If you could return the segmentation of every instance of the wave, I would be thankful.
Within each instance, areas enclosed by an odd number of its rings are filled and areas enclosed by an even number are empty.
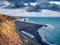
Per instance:
[[[51,28],[51,30],[55,28],[54,26],[50,24],[45,24],[48,26],[46,28],[50,30]]]
[[[57,44],[49,42],[46,38],[46,36],[49,37],[51,36],[48,34],[48,29],[50,31],[54,30],[55,27],[53,25],[49,24],[44,24],[48,26],[46,27],[44,27],[44,26],[38,30],[39,33],[42,38],[42,40],[50,45],[57,45]]]

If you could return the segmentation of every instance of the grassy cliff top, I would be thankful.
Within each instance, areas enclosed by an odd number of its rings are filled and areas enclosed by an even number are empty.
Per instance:
[[[5,15],[0,14],[0,45],[22,45],[22,42],[19,35],[16,33],[14,27],[15,29],[15,27],[14,23],[15,19],[14,17],[10,17]]]

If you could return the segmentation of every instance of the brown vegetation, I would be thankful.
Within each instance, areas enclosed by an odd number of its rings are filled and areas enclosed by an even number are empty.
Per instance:
[[[22,45],[22,44],[21,40],[19,36],[15,31],[15,25],[14,24],[15,18],[13,17],[8,16],[0,14],[0,45]]]

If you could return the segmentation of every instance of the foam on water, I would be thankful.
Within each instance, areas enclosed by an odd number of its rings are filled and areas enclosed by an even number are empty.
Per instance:
[[[50,24],[45,24],[48,26],[45,28],[50,29],[54,29],[54,26]]]
[[[44,26],[38,30],[39,33],[43,40],[44,41],[50,44],[51,45],[60,45],[60,35],[59,37],[60,33],[60,18],[58,17],[39,17],[41,18],[37,17],[39,18],[35,17],[35,19],[33,16],[32,18],[28,18],[29,21],[32,22],[39,24],[46,24],[47,26],[48,27],[44,27]]]

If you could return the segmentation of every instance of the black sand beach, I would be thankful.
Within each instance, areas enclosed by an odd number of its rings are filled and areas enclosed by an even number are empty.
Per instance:
[[[42,45],[50,45],[42,41],[42,39],[38,32],[37,32],[39,28],[44,27],[42,26],[48,27],[45,25],[40,24],[36,24],[25,22],[21,21],[17,21],[15,22],[16,28],[17,30],[21,32],[21,31],[25,31],[33,35],[34,35],[37,40],[37,42],[38,42]]]

